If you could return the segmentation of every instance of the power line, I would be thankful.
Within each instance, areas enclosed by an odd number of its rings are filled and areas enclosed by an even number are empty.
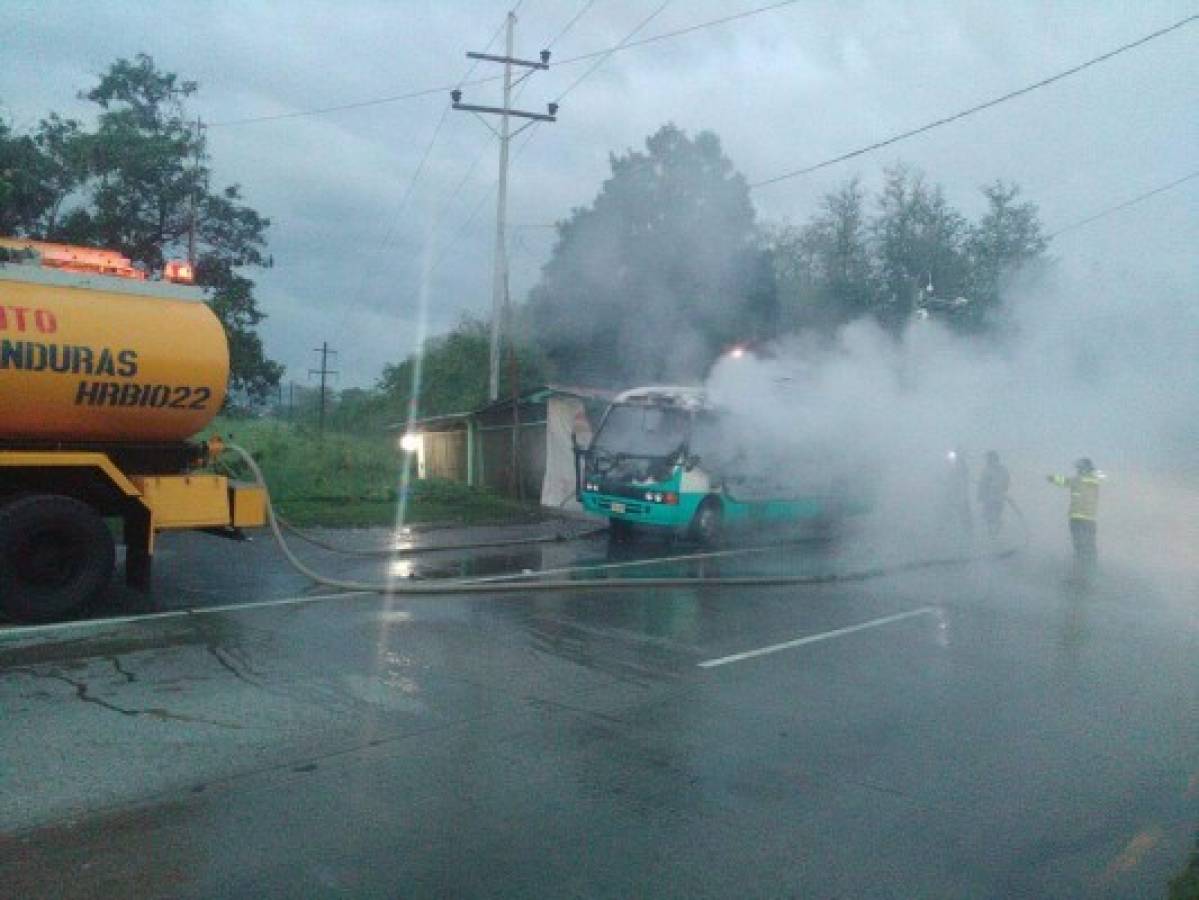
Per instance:
[[[482,145],[456,185],[444,202],[434,211],[431,220],[439,225],[455,200],[469,181],[488,148],[487,145]],[[451,246],[456,245],[459,238],[464,236],[469,227],[497,187],[499,178],[488,187],[487,192],[481,197],[455,233]],[[513,151],[513,163],[517,159],[540,123],[535,121],[527,139]],[[430,269],[430,275],[438,270],[441,264],[447,257],[446,252],[438,255]],[[529,82],[522,82],[522,90]],[[515,97],[519,98],[520,90]]]
[[[665,10],[672,0],[666,0],[646,17],[635,27],[615,46],[596,55],[596,61],[563,91],[556,98],[555,103],[559,102],[574,90],[577,86],[594,72],[615,53],[624,48],[632,38],[661,13]]]
[[[1052,239],[1064,233],[1084,226],[1093,222],[1140,203],[1152,197],[1170,190],[1186,182],[1199,177],[1199,169],[1182,177],[1112,206],[1103,209],[1098,212],[1087,217],[1065,225],[1046,235],[1046,239]]]
[[[460,239],[466,235],[477,216],[498,186],[498,177],[480,197],[465,219],[461,222],[450,243],[451,250],[456,247]],[[531,142],[541,123],[534,122],[523,142],[516,147],[512,154],[512,164],[516,162]],[[482,157],[482,150],[475,159],[443,208],[448,208],[449,203],[457,196]],[[430,275],[437,271],[449,254],[448,250],[438,255],[430,270]]]
[[[559,94],[555,100],[554,105],[558,103],[601,66],[611,55],[628,46],[631,39],[663,11],[673,0],[665,0],[658,8],[627,33],[622,41],[607,51],[597,54],[600,58],[567,88]],[[537,133],[540,122],[534,122],[531,131],[523,143],[517,149],[514,156],[514,161],[525,150],[532,141]]]
[[[566,24],[545,46],[546,49],[552,49],[566,34],[570,32],[577,23],[590,9],[597,0],[588,0],[583,6]]]
[[[472,85],[494,80],[492,77],[473,81],[445,85],[384,97],[285,113],[257,116],[212,123],[209,127],[217,128],[230,127],[266,122],[285,120],[363,108],[439,94],[466,85]]]
[[[503,31],[506,23],[506,18],[497,27],[486,44],[482,52],[486,53],[490,51],[495,42]],[[482,60],[475,58],[463,76],[460,80],[457,86],[459,89],[465,85],[467,81],[474,72]]]
[[[1046,239],[1052,239],[1065,232],[1075,229],[1139,203],[1154,196],[1168,191],[1186,182],[1199,177],[1199,169],[1180,178],[1113,206],[1104,209],[1084,219],[1070,223],[1046,235]],[[493,182],[485,194],[481,196],[466,219],[462,221],[455,233],[451,246],[456,246],[460,239],[464,238],[496,186]],[[557,228],[555,224],[540,224],[518,225],[513,228]],[[437,271],[443,261],[450,256],[447,251],[437,259],[431,269],[430,274]],[[529,145],[533,131],[528,139],[513,152],[513,163],[517,159],[521,151]]]
[[[487,150],[489,145],[484,144],[469,164],[462,177],[457,184],[441,207],[443,211],[447,210],[471,178],[474,172]]]
[[[437,94],[464,87],[485,84],[499,80],[502,76],[496,75],[450,84],[441,85],[392,95],[302,110],[209,123],[210,128],[232,127],[249,124],[298,118],[357,109],[409,100]],[[555,61],[554,67],[570,65],[681,36],[792,5],[801,0],[781,0],[781,1],[641,39]]]
[[[964,118],[1055,83],[1182,28],[1199,19],[1199,14],[1193,14],[1168,26],[1036,82],[986,101],[964,110],[860,148],[800,169],[793,170],[749,185],[752,190],[804,175],[894,144]]]
[[[765,186],[793,177],[798,177],[892,144],[997,105],[1058,81],[1171,33],[1199,20],[1199,14],[1193,14],[1172,24],[1042,80],[952,115],[848,153],[799,170],[750,184],[751,189]],[[556,65],[562,65],[588,58],[594,58],[700,29],[788,5],[787,1],[744,12],[638,41],[623,42],[610,49],[561,61]],[[1119,206],[1119,210],[1177,185],[1192,178],[1193,174]],[[534,126],[525,142],[514,151],[514,161],[524,151],[537,133]],[[1049,236],[1080,226],[1083,222],[1070,225]],[[463,225],[462,232],[477,213],[477,208]],[[634,30],[634,34],[644,26],[644,22]],[[582,78],[566,90],[572,90]],[[662,11],[664,4],[650,18]],[[1117,210],[1104,211],[1103,216]]]
[[[491,198],[498,185],[498,180],[492,183],[484,194],[480,196],[475,205],[456,230],[447,248],[438,255],[429,269],[430,277],[440,269],[442,263],[456,250],[460,240],[466,235],[477,216]]]
[[[488,145],[484,144],[480,148],[447,198],[436,210],[431,220],[439,222],[469,181],[488,149]],[[521,83],[514,96],[514,101],[519,99],[530,82],[526,80]],[[482,205],[482,200],[472,213],[469,219],[473,220],[474,216]],[[490,195],[490,190],[494,190],[497,184],[493,182],[488,194],[482,199],[486,200]],[[524,145],[523,143],[514,154],[514,159],[518,157]],[[497,36],[504,26],[502,22],[500,28],[496,31]],[[534,122],[534,131],[540,123]],[[446,107],[447,114],[451,107]]]
[[[450,109],[447,105],[442,111],[434,130],[395,210],[388,218],[389,222],[387,229],[379,245],[376,255],[380,256],[390,243],[398,226],[401,214],[406,207],[420,177],[424,169],[446,120]],[[362,266],[358,288],[344,308],[343,314],[334,334],[335,340],[339,340],[352,312],[359,302],[365,290],[367,278],[372,272],[371,266]]]
[[[801,0],[781,0],[779,2],[729,15],[627,43],[623,43],[615,47],[583,54],[558,61],[557,66],[566,65],[579,62],[620,51],[631,49],[670,39],[774,10],[795,4]]]
[[[666,8],[672,0],[665,0],[656,10],[643,20],[614,48],[599,55],[601,58],[560,95],[559,99],[571,91],[598,68],[612,53],[621,48]],[[493,191],[498,187],[499,179],[483,194],[456,231],[451,242],[451,250],[467,232]],[[513,153],[511,161],[515,162],[532,141],[542,121],[533,120],[528,135]],[[593,4],[595,0],[591,0],[584,7],[559,33],[550,43],[556,42],[570,29]],[[478,161],[477,157],[453,192],[450,199],[457,195],[468,179]],[[439,269],[441,264],[449,256],[447,252],[439,255],[430,269],[430,276]],[[528,85],[527,81],[521,84],[521,90]]]
[[[462,91],[452,91],[452,109],[471,112],[481,119],[481,115],[499,115],[499,131],[488,125],[499,140],[499,167],[497,212],[493,272],[492,319],[490,325],[489,381],[489,399],[494,402],[499,398],[499,388],[502,320],[510,320],[510,306],[508,294],[508,265],[506,235],[506,225],[510,147],[512,138],[511,118],[525,118],[529,123],[555,120],[556,104],[550,102],[547,113],[539,113],[513,108],[513,71],[516,66],[527,70],[521,81],[538,71],[548,69],[549,52],[542,50],[538,61],[514,57],[516,14],[512,11],[507,14],[505,50],[503,57],[471,52],[467,56],[503,63],[503,107],[461,103]]]
[[[400,220],[400,215],[406,207],[425,168],[430,156],[447,118],[450,107],[446,106],[442,111],[434,130],[394,212],[388,218],[389,224],[377,252],[380,256],[390,243]],[[364,266],[359,281],[358,289],[351,297],[350,302],[346,304],[335,334],[335,340],[342,333],[352,313],[360,301],[365,290],[367,278],[371,271],[370,267]],[[489,51],[505,27],[506,17],[492,34],[483,52]],[[466,81],[479,64],[479,60],[475,58],[460,81],[460,85]]]

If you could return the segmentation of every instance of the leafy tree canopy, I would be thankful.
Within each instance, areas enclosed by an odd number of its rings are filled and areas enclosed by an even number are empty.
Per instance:
[[[577,209],[558,228],[558,241],[530,298],[530,318],[538,340],[559,378],[600,385],[699,377],[722,345],[772,329],[774,313],[773,273],[755,244],[755,216],[745,179],[733,169],[714,133],[702,131],[693,138],[671,124],[647,138],[645,150],[610,157],[611,173],[591,206]]]
[[[973,223],[949,202],[942,187],[902,164],[887,170],[881,190],[871,198],[856,178],[827,195],[804,224],[758,227],[747,185],[722,152],[717,136],[705,131],[693,137],[668,124],[647,139],[645,149],[610,158],[611,172],[591,205],[577,209],[558,226],[558,240],[527,305],[533,333],[558,379],[613,386],[700,378],[719,352],[733,342],[773,337],[785,331],[814,330],[830,333],[853,319],[871,315],[896,334],[913,315],[935,315],[959,329],[975,331],[994,326],[1001,317],[1001,292],[1013,271],[1043,258],[1046,247],[1036,206],[1021,199],[1019,188],[998,181],[983,188],[988,209]]]
[[[199,89],[196,83],[158,69],[151,57],[143,54],[132,60],[118,59],[81,98],[94,102],[100,110],[93,131],[76,121],[51,114],[29,135],[19,135],[0,122],[0,233],[117,249],[156,275],[169,257],[185,256],[188,235],[194,221],[197,283],[210,289],[209,302],[229,333],[232,388],[259,399],[279,383],[283,367],[266,357],[255,327],[264,319],[253,292],[254,282],[239,271],[245,266],[270,266],[265,244],[269,221],[243,202],[237,184],[211,191],[209,160],[203,131],[185,118],[184,101]]]
[[[414,381],[419,357],[413,356],[397,364],[385,367],[379,383],[392,423],[402,421],[409,413],[416,386],[420,393],[411,409],[419,417],[473,410],[486,402],[489,378],[490,332],[488,323],[476,318],[464,317],[449,333],[427,339],[419,359],[420,369],[419,385]],[[537,352],[519,339],[516,349],[517,375],[521,389],[539,385],[545,381],[545,368]],[[511,371],[506,348],[500,371],[500,396],[509,397],[512,391]]]
[[[1043,259],[1047,246],[1035,204],[1021,201],[1019,188],[998,181],[982,188],[988,210],[973,224],[947,202],[942,187],[928,182],[923,175],[898,165],[888,171],[871,213],[865,191],[855,178],[825,197],[818,212],[802,227],[783,226],[766,236],[779,286],[782,319],[788,327],[829,330],[867,314],[897,332],[915,314],[936,315],[958,329],[975,331],[996,325],[1002,314],[1002,290],[1013,272]]]

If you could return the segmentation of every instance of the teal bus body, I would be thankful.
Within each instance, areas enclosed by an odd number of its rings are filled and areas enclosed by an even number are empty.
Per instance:
[[[715,504],[723,527],[834,521],[845,515],[865,512],[868,504],[850,497],[848,490],[831,483],[822,488],[798,492],[785,489],[762,478],[752,479],[728,470],[721,477],[707,471],[702,457],[690,453],[696,415],[712,414],[698,390],[683,388],[643,388],[621,394],[607,411],[590,449],[581,453],[583,464],[579,479],[579,499],[586,512],[623,523],[684,532],[694,526],[703,503]],[[640,434],[610,435],[614,415],[626,416],[623,410],[668,411],[675,420],[658,447],[636,447]],[[640,452],[653,449],[658,455]]]
[[[623,520],[631,523],[678,530],[683,530],[691,525],[702,502],[709,497],[717,498],[721,503],[724,523],[731,525],[763,523],[789,523],[806,520],[820,520],[833,517],[834,505],[827,499],[813,497],[759,501],[739,501],[718,490],[703,493],[681,494],[678,503],[673,505],[633,498],[622,494],[612,494],[584,490],[581,499],[584,510],[599,516]],[[642,492],[664,493],[671,490],[677,491],[678,478],[643,486],[648,489]],[[844,512],[861,512],[860,504],[851,504]]]

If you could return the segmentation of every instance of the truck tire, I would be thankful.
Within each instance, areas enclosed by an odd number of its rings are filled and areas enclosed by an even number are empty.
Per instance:
[[[705,546],[714,546],[719,543],[723,530],[723,508],[720,501],[714,497],[709,497],[701,503],[694,516],[689,529],[689,536],[694,540]]]
[[[110,581],[115,563],[115,548],[113,538],[105,523],[92,507],[69,496],[44,495],[24,495],[0,506],[0,610],[11,619],[24,622],[45,621],[61,618],[93,601]]]

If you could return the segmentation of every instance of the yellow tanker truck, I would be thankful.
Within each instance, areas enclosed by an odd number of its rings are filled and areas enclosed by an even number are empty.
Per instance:
[[[235,483],[204,469],[220,443],[189,440],[209,424],[225,402],[229,369],[228,343],[222,325],[191,281],[190,265],[169,262],[164,281],[150,281],[120,253],[0,237],[0,610],[12,620],[33,621],[57,618],[84,607],[106,588],[115,566],[115,544],[108,520],[119,523],[124,534],[126,579],[131,586],[148,588],[156,534],[165,530],[202,529],[230,535],[265,523],[265,495],[259,487]]]

